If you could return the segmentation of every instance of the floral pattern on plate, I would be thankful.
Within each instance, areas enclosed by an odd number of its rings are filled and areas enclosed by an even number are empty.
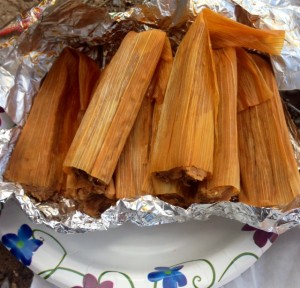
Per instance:
[[[187,282],[187,280],[186,276],[179,271],[180,270],[185,266],[181,265],[180,266],[172,267],[156,267],[155,270],[157,271],[148,274],[148,280],[152,282],[157,282],[163,280],[163,288],[173,288],[182,287],[186,286]]]
[[[32,238],[33,234],[32,230],[27,224],[23,224],[19,229],[17,233],[17,234],[10,233],[3,235],[2,239],[1,239],[3,244],[8,248],[9,248],[11,253],[25,265],[28,266],[31,264],[33,254],[43,243],[42,241],[38,239]]]
[[[80,275],[82,278],[82,282],[72,288],[117,288],[113,280],[114,279],[102,281],[103,276],[109,273],[117,273],[125,277],[131,288],[138,288],[130,276],[125,273],[118,271],[105,271],[100,274],[98,278],[90,273],[84,273],[75,270],[71,267],[62,266],[63,262],[67,256],[67,251],[57,239],[49,233],[39,229],[31,229],[29,225],[24,224],[18,229],[17,234],[12,233],[8,233],[2,236],[2,243],[25,265],[30,266],[34,253],[38,248],[43,249],[42,243],[43,244],[47,245],[47,239],[37,239],[34,234],[38,232],[46,235],[51,238],[58,244],[64,253],[58,263],[52,268],[39,272],[40,275],[47,279],[59,270]],[[169,267],[155,267],[153,272],[150,272],[147,276],[150,285],[151,281],[156,288],[160,282],[163,288],[173,288],[186,287],[192,283],[194,287],[200,287],[195,283],[201,281],[201,278],[198,274],[191,279],[188,279],[184,271],[185,269],[185,265],[192,262],[204,262],[210,267],[212,274],[211,284],[207,287],[212,287],[217,283],[216,279],[219,283],[232,265],[239,259],[243,257],[253,257],[258,260],[258,256],[254,253],[250,252],[245,252],[238,255],[231,261],[218,279],[216,274],[216,270],[213,264],[207,259],[196,259],[177,264]],[[274,233],[259,230],[248,225],[244,225],[241,230],[244,231],[255,231],[253,235],[253,240],[256,245],[260,247],[264,247],[269,239],[271,242],[275,241],[278,235]]]
[[[252,265],[270,247],[277,236],[262,232],[238,222],[218,217],[213,217],[208,221],[192,221],[182,224],[159,225],[146,228],[141,228],[129,223],[115,229],[90,233],[66,234],[57,232],[42,224],[34,224],[26,217],[16,201],[12,200],[6,203],[1,211],[0,222],[0,239],[10,251],[14,246],[21,246],[28,241],[40,245],[37,249],[31,247],[31,261],[28,267],[35,273],[57,286],[63,288],[77,287],[90,288],[195,288],[218,287],[225,284],[239,275]],[[255,242],[257,237],[267,238],[265,245],[261,248]],[[11,237],[14,241],[6,241]],[[23,243],[18,243],[20,239]]]
[[[75,286],[71,288],[113,288],[114,286],[112,281],[106,281],[99,283],[98,282],[97,278],[91,274],[86,274],[83,278],[83,286]]]
[[[253,239],[255,243],[258,247],[262,248],[267,244],[268,240],[272,243],[277,239],[278,235],[278,234],[272,232],[268,232],[263,230],[258,229],[247,224],[243,226],[242,231],[255,231],[255,233],[253,235]]]

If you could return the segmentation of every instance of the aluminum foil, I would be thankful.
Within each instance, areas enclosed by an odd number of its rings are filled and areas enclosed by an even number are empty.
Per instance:
[[[282,56],[272,58],[280,90],[300,89],[300,16],[300,6],[295,1],[247,0],[236,1],[208,0],[199,1],[177,0],[152,0],[127,8],[129,1],[118,1],[106,2],[106,8],[102,7],[105,2],[96,0],[92,1],[68,0],[44,0],[36,7],[22,14],[8,26],[0,30],[0,104],[17,125],[10,129],[0,130],[0,178],[4,171],[13,148],[31,107],[33,98],[37,91],[43,78],[56,58],[65,46],[70,46],[86,53],[98,62],[100,66],[105,66],[128,31],[132,30],[139,31],[156,27],[163,29],[167,32],[175,49],[195,15],[200,12],[203,7],[207,7],[228,17],[254,27],[287,30],[286,39]],[[21,186],[15,183],[6,183],[0,179],[0,212],[3,203],[9,200],[18,201],[28,217],[37,223],[43,223],[60,232],[75,233],[112,228],[129,221],[141,226],[146,226],[187,221],[193,219],[206,220],[213,215],[233,219],[270,232],[282,233],[300,223],[300,197],[282,209],[258,208],[240,203],[226,202],[211,204],[194,204],[185,209],[168,204],[155,197],[145,196],[135,199],[122,199],[103,213],[100,219],[94,219],[76,210],[74,201],[62,199],[57,203],[39,203],[27,196]],[[294,149],[298,158],[300,144],[292,131]]]

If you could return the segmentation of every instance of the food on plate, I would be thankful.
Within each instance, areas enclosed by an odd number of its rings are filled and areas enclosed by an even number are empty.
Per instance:
[[[4,175],[5,179],[10,181],[17,182],[23,185],[28,194],[40,200],[47,200],[65,188],[66,176],[63,172],[63,162],[89,102],[93,88],[100,74],[100,70],[94,61],[83,54],[69,48],[65,48],[52,67],[41,86],[40,90],[34,99],[30,114],[11,156],[10,160]]]
[[[101,213],[122,198],[134,198],[144,195],[154,195],[169,203],[186,208],[193,203],[209,203],[236,200],[255,206],[275,206],[287,204],[298,195],[300,180],[278,91],[270,63],[263,58],[245,49],[249,48],[276,55],[281,52],[285,32],[254,29],[228,19],[205,8],[192,23],[175,53],[165,32],[155,29],[137,33],[132,31],[126,35],[115,55],[101,73],[96,64],[86,56],[70,48],[64,50],[49,72],[34,101],[32,109],[13,153],[5,174],[6,180],[17,182],[23,185],[27,193],[41,201],[49,199],[57,200],[59,195],[75,200],[80,210],[94,217],[99,217]]]
[[[160,59],[139,111],[138,115],[127,139],[124,147],[119,159],[114,175],[116,186],[116,199],[131,198],[147,194],[153,194],[152,178],[149,169],[150,152],[152,145],[155,141],[155,136],[165,92],[172,66],[173,58],[171,46],[169,39],[166,36],[165,42]]]
[[[239,196],[240,201],[255,206],[274,206],[286,204],[290,202],[299,194],[300,180],[298,169],[291,144],[289,140],[289,135],[285,120],[283,109],[276,83],[270,63],[264,59],[256,55],[246,55],[257,65],[257,69],[261,72],[262,77],[254,80],[262,82],[261,89],[256,91],[256,93],[271,94],[270,98],[255,105],[238,112],[239,154],[241,168],[241,182],[242,190]],[[248,93],[255,93],[248,88],[247,93],[239,93],[238,97],[245,98],[251,97]]]
[[[219,100],[217,112],[217,117],[215,127],[215,139],[213,171],[212,176],[204,182],[199,184],[199,193],[209,201],[217,199],[220,200],[229,200],[240,192],[240,174],[238,152],[237,119],[237,65],[236,52],[235,48],[228,47],[230,48],[213,49],[213,54],[216,71],[219,95]]]
[[[202,180],[206,177],[212,175],[213,167],[214,129],[214,122],[218,97],[212,53],[209,43],[209,37],[205,22],[201,13],[196,19],[189,29],[179,46],[175,56],[173,65],[163,104],[154,145],[151,157],[151,172],[153,173],[163,181],[174,180],[183,181],[190,180]]]
[[[166,34],[162,31],[153,29],[148,31],[137,33],[132,31],[127,34],[118,50],[109,64],[104,70],[102,74],[99,82],[93,94],[91,102],[84,116],[66,157],[64,163],[65,172],[69,173],[76,169],[79,173],[83,171],[82,176],[88,175],[93,178],[101,185],[108,185],[111,180],[120,155],[139,111],[145,94],[150,83],[161,54],[165,41]]]

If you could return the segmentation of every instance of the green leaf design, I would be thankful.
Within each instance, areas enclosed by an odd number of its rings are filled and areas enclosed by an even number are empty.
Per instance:
[[[59,245],[63,252],[63,256],[62,257],[56,266],[51,269],[49,269],[39,272],[38,275],[40,275],[47,279],[53,275],[57,270],[62,270],[70,272],[78,275],[84,277],[85,274],[70,268],[64,267],[60,267],[60,266],[67,255],[67,252],[61,243],[54,237],[50,234],[42,230],[35,229],[32,230],[34,239],[37,239],[35,233],[39,232],[46,235],[51,238]],[[216,273],[215,269],[213,265],[209,260],[205,259],[194,259],[196,260],[191,260],[175,264],[169,267],[175,267],[177,266],[195,262],[204,262],[210,267],[212,274],[212,278],[211,283],[206,288],[211,288],[215,284],[216,278]],[[256,254],[249,252],[245,252],[236,256],[228,265],[218,280],[219,283],[223,278],[232,265],[238,260],[243,257],[248,256],[254,257],[256,260],[260,258]],[[100,274],[98,278],[98,283],[100,283],[103,276],[109,273],[117,273],[125,277],[130,285],[131,288],[136,288],[131,278],[125,273],[118,271],[112,270],[108,270],[110,271],[105,271]],[[192,284],[194,288],[198,288],[201,283],[202,279],[200,275],[195,275],[192,280]],[[153,288],[157,288],[157,282],[154,282]]]
[[[99,275],[98,279],[98,283],[100,283],[103,276],[109,273],[116,273],[120,274],[125,277],[128,281],[131,287],[131,288],[135,288],[134,284],[130,277],[125,273],[118,271],[110,270],[112,271],[105,271]]]
[[[61,248],[63,251],[63,255],[61,259],[57,265],[52,269],[47,270],[47,272],[49,272],[45,277],[44,275],[44,279],[48,279],[51,275],[53,275],[63,261],[67,255],[67,252],[63,246],[55,237],[48,233],[42,230],[36,229],[34,229],[33,231],[32,229],[33,235],[32,237],[36,239],[35,233],[38,232],[46,235],[53,239]],[[47,273],[44,271],[42,271],[37,274],[40,275]]]
[[[199,287],[196,283],[196,281],[201,282],[202,280],[203,279],[199,276],[194,276],[193,280],[192,281],[194,288],[198,288]]]
[[[56,271],[58,270],[62,270],[70,272],[78,275],[82,277],[83,277],[86,275],[82,273],[73,269],[72,269],[65,267],[57,267]],[[54,269],[47,269],[49,270],[45,270],[39,273],[40,277],[41,276],[46,273],[49,272],[50,272]]]
[[[259,258],[256,254],[249,252],[245,252],[243,253],[242,253],[236,256],[229,264],[219,279],[218,282],[222,281],[221,280],[232,265],[239,259],[245,256],[251,256],[257,259],[256,260],[260,259]]]

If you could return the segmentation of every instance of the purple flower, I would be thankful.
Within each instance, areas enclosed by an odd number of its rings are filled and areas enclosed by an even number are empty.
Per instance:
[[[22,261],[23,265],[29,266],[31,263],[32,258],[33,254],[43,243],[41,240],[35,239],[34,238],[30,239],[31,238],[33,234],[32,230],[27,224],[23,224],[19,229],[17,235],[15,234],[9,233],[2,236],[2,243],[8,248],[10,248],[10,252],[17,258]]]
[[[72,288],[113,288],[113,282],[109,281],[105,281],[99,284],[96,278],[96,277],[91,274],[86,274],[83,279],[83,286],[75,286]]]
[[[265,246],[268,240],[272,243],[277,239],[278,235],[278,234],[271,232],[267,232],[253,227],[247,224],[243,226],[242,231],[255,231],[254,236],[253,234],[253,239],[256,245],[260,247],[261,248]]]
[[[156,267],[155,270],[157,270],[148,274],[148,280],[152,282],[157,282],[161,280],[163,280],[163,288],[173,288],[182,287],[187,285],[187,280],[184,274],[178,271],[183,268],[183,265],[182,265],[171,268],[172,267]]]

